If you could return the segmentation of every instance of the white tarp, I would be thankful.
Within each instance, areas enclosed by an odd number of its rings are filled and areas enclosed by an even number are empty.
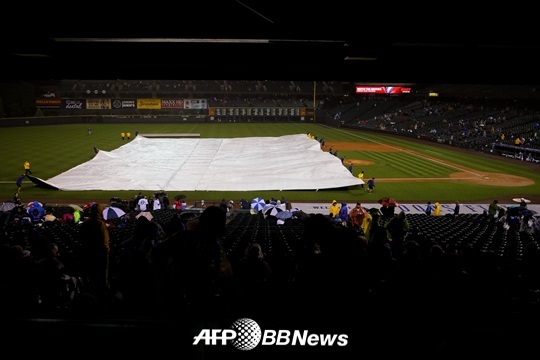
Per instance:
[[[362,184],[363,181],[352,175],[336,156],[321,150],[320,143],[304,134],[275,137],[226,138],[195,139],[191,138],[146,138],[139,136],[119,148],[109,152],[100,150],[93,159],[47,180],[52,185],[62,190],[156,190],[179,191],[242,191],[265,190],[303,190],[337,188]]]

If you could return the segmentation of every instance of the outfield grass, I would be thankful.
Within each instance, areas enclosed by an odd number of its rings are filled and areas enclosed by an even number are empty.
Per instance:
[[[0,144],[0,157],[2,164],[0,171],[0,199],[11,200],[16,189],[15,182],[18,175],[23,172],[24,160],[30,161],[33,175],[46,180],[94,157],[94,145],[103,150],[109,151],[125,144],[127,140],[121,141],[120,132],[142,133],[200,133],[203,138],[267,136],[276,136],[309,132],[331,142],[373,142],[410,150],[397,152],[339,151],[340,157],[373,161],[374,165],[354,166],[353,171],[355,175],[361,170],[365,171],[366,179],[373,176],[377,179],[392,178],[444,178],[458,170],[442,163],[418,155],[433,157],[484,172],[491,172],[516,175],[532,179],[536,184],[523,187],[492,186],[480,185],[458,181],[432,182],[378,182],[374,194],[369,194],[360,188],[337,189],[316,191],[289,191],[227,192],[185,192],[188,202],[196,200],[217,201],[223,198],[237,200],[242,198],[249,199],[257,196],[279,198],[283,196],[290,201],[308,201],[327,202],[331,200],[373,202],[383,196],[392,196],[403,202],[437,201],[442,202],[458,200],[484,202],[488,199],[512,196],[540,196],[540,176],[539,172],[524,166],[520,162],[510,163],[496,157],[487,158],[478,154],[453,151],[435,144],[412,142],[402,137],[328,127],[310,124],[264,123],[180,124],[158,123],[140,124],[91,124],[93,135],[88,135],[88,124],[37,126],[2,128],[3,140]],[[119,192],[101,191],[56,191],[39,188],[28,182],[23,185],[22,201],[57,199],[85,199],[89,201],[117,196],[128,200],[136,194],[132,191]],[[180,192],[168,192],[171,197]],[[508,181],[501,175],[501,183]],[[260,171],[264,171],[263,163]]]

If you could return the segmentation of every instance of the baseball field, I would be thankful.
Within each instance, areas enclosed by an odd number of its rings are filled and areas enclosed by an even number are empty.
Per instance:
[[[358,186],[346,188],[309,191],[182,192],[186,197],[188,203],[202,199],[208,202],[225,199],[284,198],[288,201],[305,202],[353,201],[374,202],[381,197],[388,196],[398,199],[401,203],[433,201],[490,203],[492,199],[510,203],[512,198],[525,197],[537,204],[540,200],[540,166],[494,155],[470,151],[390,134],[386,135],[373,132],[330,127],[309,123],[153,123],[154,118],[143,124],[83,124],[13,127],[2,128],[3,138],[0,144],[0,200],[11,201],[17,189],[15,181],[24,171],[24,162],[29,160],[33,176],[46,180],[91,159],[95,155],[94,146],[105,151],[111,151],[131,141],[137,132],[143,134],[198,133],[203,138],[221,138],[267,136],[278,136],[303,133],[310,133],[325,141],[324,151],[338,150],[340,157],[344,157],[344,166],[353,165],[352,169],[354,176],[364,170],[364,180],[374,177],[377,181],[374,193],[368,193]],[[135,195],[135,191],[61,191],[41,188],[26,180],[23,184],[21,195],[22,203],[36,200],[47,204],[70,203],[85,203],[89,201],[108,202],[112,196],[127,200]],[[121,138],[121,132],[133,134],[130,140]],[[154,189],[167,191],[171,198],[181,192],[170,192],[165,189]],[[260,164],[260,171],[265,171],[264,164]],[[268,149],[268,156],[272,157],[272,149]]]

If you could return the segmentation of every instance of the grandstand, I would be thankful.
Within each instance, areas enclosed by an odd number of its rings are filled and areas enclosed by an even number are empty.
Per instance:
[[[23,355],[60,358],[77,356],[154,357],[169,354],[183,358],[360,358],[368,356],[457,358],[466,355],[523,357],[536,350],[540,297],[540,241],[536,211],[540,198],[538,115],[539,53],[533,11],[505,9],[503,16],[484,9],[480,15],[456,6],[434,16],[435,26],[410,4],[411,15],[399,5],[364,5],[361,15],[348,3],[333,3],[323,8],[275,1],[263,4],[224,1],[213,4],[185,3],[179,8],[152,7],[139,19],[124,8],[91,6],[58,20],[59,7],[44,7],[35,15],[27,4],[5,4],[5,14],[20,14],[20,28],[32,23],[32,29],[10,29],[0,52],[0,125],[4,137],[0,147],[0,194],[4,201],[0,217],[0,313],[5,357],[11,349]],[[35,175],[48,179],[92,159],[97,148],[109,152],[125,145],[119,134],[127,129],[133,134],[205,138],[273,136],[310,133],[326,140],[353,169],[378,178],[374,194],[357,187],[321,191],[211,192],[124,191],[67,193],[34,187],[26,180],[14,211],[14,181],[28,157]],[[230,329],[234,320],[252,318],[265,330],[303,331],[317,335],[348,334],[348,346],[259,346],[247,352],[228,345],[192,345],[200,329]],[[104,294],[91,286],[85,264],[87,229],[81,226],[90,216],[93,202],[122,209],[126,215],[107,221],[109,288]],[[360,201],[372,215],[371,232],[331,222],[326,211],[332,199],[352,205]],[[315,203],[318,210],[282,219],[238,205],[258,196],[283,200],[286,204]],[[387,194],[418,210],[405,213],[408,226],[401,239],[386,232],[393,218],[383,218],[375,202]],[[139,195],[170,200],[185,198],[187,209],[136,209]],[[413,90],[404,95],[355,94],[355,85],[408,86]],[[235,203],[225,215],[224,228],[203,218],[204,210],[231,200]],[[477,210],[485,207],[498,198],[502,208],[518,212],[494,217]],[[440,201],[446,209],[439,217],[421,213],[427,201]],[[31,217],[28,210],[32,201],[41,201],[48,219]],[[458,200],[476,210],[453,216],[449,209]],[[258,243],[265,263],[247,256]],[[81,207],[81,224],[68,220],[77,206]],[[531,201],[527,210],[512,201],[523,197]],[[437,31],[448,27],[451,37]],[[228,258],[233,274],[225,272]]]
[[[536,321],[537,314],[538,256],[540,245],[538,234],[503,228],[503,223],[482,215],[466,214],[455,216],[429,217],[423,214],[407,214],[410,229],[405,236],[407,251],[401,252],[392,244],[394,261],[382,253],[370,242],[357,242],[357,233],[350,228],[335,224],[321,217],[300,216],[289,219],[281,226],[274,217],[237,208],[230,213],[220,242],[234,269],[241,269],[245,250],[252,243],[259,244],[272,271],[272,282],[253,289],[240,282],[227,290],[207,308],[202,309],[215,326],[225,326],[230,319],[249,315],[267,328],[300,328],[312,331],[334,330],[347,333],[351,340],[350,348],[332,351],[343,356],[381,345],[380,334],[390,324],[404,333],[395,342],[403,345],[417,340],[415,334],[407,335],[408,322],[413,321],[429,328],[431,336],[424,335],[421,347],[444,354],[463,350],[470,334],[468,330],[481,327],[486,337],[499,339],[501,330],[507,326],[517,327],[520,340],[528,337],[519,327]],[[11,302],[22,297],[4,282],[3,306],[11,308],[11,316],[4,319],[4,325],[9,326],[14,337],[43,339],[41,319],[49,319],[48,329],[79,347],[80,336],[91,337],[92,328],[112,334],[117,345],[126,344],[126,331],[131,339],[171,340],[170,336],[188,336],[190,330],[179,325],[191,320],[197,325],[200,308],[195,304],[179,302],[170,305],[163,297],[158,308],[137,298],[127,291],[126,257],[130,250],[130,239],[136,238],[141,226],[129,206],[118,204],[128,212],[129,216],[110,221],[110,276],[112,288],[124,292],[126,297],[117,305],[112,298],[96,319],[92,302],[84,305],[72,300],[62,296],[60,305],[52,309],[44,305]],[[85,244],[81,242],[80,226],[53,221],[41,223],[38,232],[57,243],[63,266],[76,276]],[[174,252],[172,239],[182,238],[179,228],[188,228],[200,218],[203,209],[192,209],[182,212],[173,209],[150,211],[163,230],[170,257]],[[34,222],[12,223],[7,213],[2,213],[2,244],[22,247],[27,251],[37,254]],[[46,210],[58,218],[71,211],[70,207],[58,206]],[[175,344],[177,351],[190,351],[190,342]],[[433,311],[444,311],[445,320],[432,318]],[[376,226],[384,227],[390,220],[377,218]],[[458,343],[441,344],[439,339],[449,337]],[[357,327],[359,323],[369,326],[369,330]],[[507,334],[502,338],[514,341],[514,337]],[[370,339],[370,345],[356,338]]]

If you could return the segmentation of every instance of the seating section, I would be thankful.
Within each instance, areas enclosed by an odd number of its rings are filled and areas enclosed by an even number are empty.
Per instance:
[[[324,215],[318,214],[286,219],[282,222],[261,213],[252,214],[249,209],[236,209],[228,213],[226,227],[220,242],[232,267],[232,281],[218,294],[192,301],[189,294],[216,268],[196,266],[206,257],[186,258],[178,247],[190,246],[190,237],[177,237],[202,215],[202,208],[193,208],[182,212],[172,209],[152,211],[153,221],[160,225],[172,243],[157,255],[154,265],[141,258],[130,258],[133,249],[128,240],[139,236],[135,211],[109,222],[110,247],[109,262],[109,280],[115,292],[98,308],[82,285],[82,293],[75,292],[75,301],[53,309],[42,307],[28,291],[33,273],[22,264],[29,264],[39,237],[44,236],[58,245],[60,259],[67,272],[77,272],[82,246],[79,224],[56,221],[36,223],[15,220],[12,212],[0,213],[0,288],[4,291],[0,304],[22,317],[25,335],[48,328],[68,339],[74,338],[68,327],[60,327],[75,314],[82,329],[117,331],[129,320],[130,328],[146,338],[148,334],[182,324],[189,328],[191,323],[210,318],[217,327],[229,326],[232,319],[247,316],[274,327],[344,331],[358,337],[366,328],[373,337],[379,331],[388,336],[388,324],[400,323],[398,341],[404,345],[418,340],[414,332],[407,332],[412,323],[424,326],[432,340],[451,339],[437,350],[460,349],[461,341],[470,340],[463,331],[477,326],[491,334],[507,324],[537,322],[540,301],[540,233],[505,227],[504,223],[482,214],[431,216],[423,214],[406,214],[409,229],[405,235],[405,253],[393,255],[384,230],[390,219],[375,218],[372,232],[366,236],[361,232],[331,221]],[[259,244],[271,272],[270,281],[258,282],[260,267],[251,267],[246,278],[245,251],[253,243]],[[97,309],[102,311],[98,323],[87,323]],[[68,211],[65,207],[52,207],[48,210],[59,215]],[[55,319],[36,328],[35,318]],[[153,301],[149,294],[165,296]],[[81,305],[86,317],[80,319]],[[209,282],[209,290],[219,282]],[[155,266],[151,277],[147,271]],[[198,282],[189,282],[192,275]]]

